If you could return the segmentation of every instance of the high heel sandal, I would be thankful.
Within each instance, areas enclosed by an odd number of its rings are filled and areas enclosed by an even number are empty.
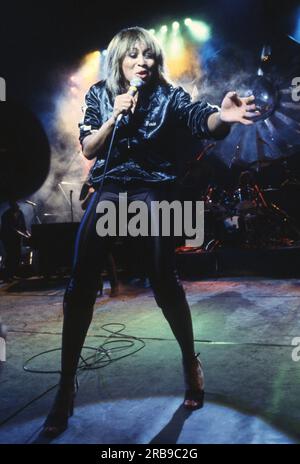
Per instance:
[[[203,407],[204,399],[204,377],[202,365],[198,354],[189,360],[183,360],[184,377],[186,389],[185,394],[183,405],[186,409],[193,410],[198,409]]]
[[[68,419],[73,415],[74,405],[74,401],[76,394],[78,390],[78,382],[76,377],[74,383],[65,385],[61,383],[58,391],[55,398],[54,403],[48,416],[43,426],[43,435],[49,438],[55,438],[67,429],[68,425]]]
[[[111,286],[110,295],[108,295],[112,298],[117,297],[119,294],[119,286],[117,285],[113,285]]]
[[[101,278],[98,291],[98,296],[101,297],[103,296],[103,290],[104,284],[102,276]]]

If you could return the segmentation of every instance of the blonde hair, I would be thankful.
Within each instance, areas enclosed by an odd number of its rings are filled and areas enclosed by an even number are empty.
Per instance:
[[[162,48],[154,36],[144,28],[138,27],[130,27],[122,30],[114,36],[109,45],[107,50],[106,65],[106,72],[107,76],[106,81],[106,85],[113,98],[117,95],[126,92],[126,84],[122,70],[122,64],[127,52],[134,47],[137,42],[144,43],[148,49],[152,52],[155,62],[154,72],[152,77],[152,81],[165,84],[168,83],[164,75],[164,58]]]

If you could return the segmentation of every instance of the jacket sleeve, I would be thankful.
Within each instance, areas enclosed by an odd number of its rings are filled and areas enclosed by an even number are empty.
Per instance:
[[[191,96],[180,87],[175,89],[171,98],[171,110],[176,120],[189,129],[192,134],[200,138],[213,138],[214,136],[209,130],[207,122],[209,115],[220,110],[218,106],[209,104],[209,103],[203,101],[191,102]]]
[[[90,135],[93,130],[97,130],[101,127],[102,123],[102,118],[100,112],[100,106],[99,97],[96,91],[95,86],[92,86],[86,95],[85,100],[85,104],[83,121],[79,124],[80,134],[79,139],[81,144],[86,136]]]

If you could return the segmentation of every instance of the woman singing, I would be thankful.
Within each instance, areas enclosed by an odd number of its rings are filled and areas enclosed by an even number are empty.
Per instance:
[[[44,432],[47,436],[55,437],[67,428],[69,417],[72,413],[75,394],[75,377],[81,351],[92,317],[105,251],[111,238],[97,235],[96,226],[99,215],[95,210],[99,201],[109,200],[118,205],[119,193],[127,193],[128,202],[140,200],[146,203],[149,213],[151,202],[164,200],[173,201],[176,176],[174,153],[172,143],[178,127],[188,129],[193,137],[222,139],[229,133],[231,123],[252,124],[251,118],[255,113],[254,97],[241,98],[234,92],[227,93],[220,108],[201,101],[191,103],[190,95],[181,88],[172,86],[164,75],[164,64],[162,50],[155,38],[145,28],[133,27],[120,31],[112,40],[107,51],[107,79],[92,86],[86,96],[86,113],[79,132],[84,156],[89,159],[97,158],[91,177],[95,191],[83,218],[77,236],[73,269],[64,297],[64,317],[62,341],[62,359],[60,385],[53,406],[44,425]],[[156,302],[161,309],[181,349],[184,375],[186,385],[184,406],[189,409],[197,409],[203,405],[204,387],[203,371],[200,361],[195,353],[191,315],[184,291],[176,272],[173,238],[160,235],[145,237],[145,256],[147,269]],[[113,131],[117,123],[117,127],[103,187],[99,192],[105,160]],[[131,80],[139,78],[143,85],[135,96],[128,92]]]

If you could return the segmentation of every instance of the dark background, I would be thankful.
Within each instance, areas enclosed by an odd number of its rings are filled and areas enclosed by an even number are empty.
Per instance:
[[[78,1],[45,2],[29,1],[7,1],[1,3],[0,46],[0,75],[7,80],[7,98],[16,98],[24,101],[39,112],[48,104],[47,95],[55,92],[55,69],[72,69],[85,54],[96,49],[104,49],[112,37],[120,28],[137,25],[148,28],[190,16],[207,20],[212,26],[214,35],[234,43],[239,47],[254,49],[261,46],[263,39],[283,32],[292,33],[295,23],[295,11],[300,2],[292,1],[234,0],[199,0],[138,2],[134,0],[127,2]]]
[[[177,20],[182,20],[187,17],[198,18],[208,22],[212,28],[212,36],[218,45],[243,56],[244,63],[241,69],[248,66],[247,57],[258,59],[260,55],[262,44],[270,42],[276,45],[273,51],[276,63],[283,59],[285,69],[289,69],[289,61],[285,49],[281,49],[282,39],[285,34],[294,34],[300,1],[289,0],[281,1],[259,0],[199,0],[138,2],[134,0],[128,2],[72,1],[56,2],[18,1],[7,1],[1,4],[0,39],[0,76],[6,78],[7,90],[7,101],[19,100],[32,110],[42,120],[48,134],[47,119],[43,119],[45,115],[51,115],[55,108],[56,100],[55,95],[60,89],[64,70],[67,75],[77,69],[81,60],[88,52],[106,48],[113,35],[124,27],[138,25],[148,28],[156,27]],[[217,183],[236,183],[239,172],[235,173],[219,163],[214,170],[218,173]],[[184,144],[185,153],[190,152],[192,157],[199,152],[198,145],[191,142]],[[186,156],[184,161],[179,146],[179,169],[184,173],[186,169]],[[228,55],[228,68],[233,67],[233,55]],[[20,115],[12,114],[17,124]],[[226,91],[226,78],[221,76]],[[220,103],[221,99],[215,102],[208,99],[212,103]],[[211,76],[216,76],[212,69]],[[196,184],[199,188],[199,178]]]

